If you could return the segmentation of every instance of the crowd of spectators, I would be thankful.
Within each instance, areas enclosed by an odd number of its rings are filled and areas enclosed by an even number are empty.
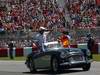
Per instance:
[[[21,31],[19,30],[27,31],[32,30],[30,31],[35,31],[35,29],[39,29],[40,26],[46,27],[50,29],[57,28],[57,27],[60,28],[65,26],[64,21],[63,9],[62,11],[57,4],[56,0],[0,0],[0,32],[5,31],[10,32]],[[16,45],[20,44],[19,45],[19,47],[20,45],[21,47],[20,42],[21,44],[25,42],[26,41],[23,41],[19,40],[21,41],[16,41]],[[7,44],[6,42],[8,41],[2,40],[1,42],[1,46],[5,45],[4,44],[6,45]],[[29,42],[25,43],[28,44],[28,43]],[[53,29],[56,30],[58,29]],[[11,38],[13,35],[12,33],[12,35]]]
[[[87,33],[84,33],[82,34],[80,30],[80,34],[78,32],[78,35],[81,35],[81,34],[83,35],[85,36],[79,37],[77,38],[76,41],[77,42],[79,43],[86,42],[86,36],[87,34],[89,32],[90,33],[92,34],[94,39],[95,39],[96,42],[100,42],[100,35],[98,35],[99,30],[96,29],[100,29],[97,27],[100,27],[100,1],[98,0],[65,0],[66,6],[65,5],[66,9],[67,7],[68,13],[70,16],[72,25],[71,23],[71,27],[74,28],[81,28],[81,30],[86,29],[84,30],[88,31]]]
[[[2,1],[0,0],[1,1],[0,4],[1,5],[0,10],[0,30],[3,31],[3,30],[10,31],[24,30],[29,29],[33,30],[37,29],[41,26],[48,27],[46,28],[51,28],[55,26],[53,25],[62,26],[63,24],[63,20],[62,22],[63,16],[63,11],[60,11],[60,10],[56,2],[56,0],[2,0]]]
[[[15,40],[13,41],[14,47],[19,48],[28,47],[32,47],[32,40]],[[12,42],[8,40],[10,39],[5,39],[7,40],[0,40],[0,48],[8,48],[9,42]]]
[[[65,0],[65,5],[64,7],[60,7],[57,3],[56,0],[0,0],[0,31],[6,30],[7,31],[27,30],[28,29],[33,30],[37,29],[41,26],[42,26],[49,28],[56,28],[54,27],[58,28],[65,27],[65,23],[66,21],[64,17],[66,14],[66,9],[68,10],[67,14],[69,14],[71,19],[72,24],[69,26],[74,27],[80,27],[87,28],[91,27],[93,28],[97,26],[95,25],[99,25],[100,21],[100,8],[96,5],[95,0]]]
[[[74,28],[78,27],[83,28],[95,28],[96,26],[100,26],[100,6],[97,6],[95,2],[95,0],[64,0],[65,2],[65,3],[64,7],[60,7],[56,0],[0,0],[0,32],[4,31],[8,31],[12,32],[20,30],[26,31],[28,30],[35,31],[35,29],[39,29],[40,25],[41,26],[45,27],[49,29],[57,28],[53,30],[60,30],[66,27],[66,26],[68,22],[66,22],[65,15],[68,14],[69,14],[69,17],[71,20],[68,26],[70,27],[68,28]],[[67,13],[66,12],[67,9]]]
[[[100,4],[98,5],[96,4],[96,0],[65,0],[66,2],[66,8],[68,9],[72,22],[72,27],[88,28],[95,28],[97,25],[100,26]]]

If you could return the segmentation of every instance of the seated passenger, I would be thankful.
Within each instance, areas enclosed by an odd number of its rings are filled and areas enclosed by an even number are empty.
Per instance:
[[[59,42],[61,43],[62,47],[66,48],[69,47],[70,47],[70,35],[69,37],[68,32],[63,31],[61,37],[60,35]]]

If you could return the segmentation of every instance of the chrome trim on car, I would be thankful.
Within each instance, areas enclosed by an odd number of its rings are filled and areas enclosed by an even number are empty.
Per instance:
[[[66,65],[70,65],[68,66],[75,64],[87,63],[85,62],[87,61],[78,61],[76,62],[65,62],[60,64],[60,66]]]

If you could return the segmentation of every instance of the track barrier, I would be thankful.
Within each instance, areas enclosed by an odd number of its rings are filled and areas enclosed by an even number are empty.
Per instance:
[[[14,57],[19,56],[26,56],[33,51],[34,51],[34,48],[30,47],[25,47],[23,48],[14,48],[13,53],[13,55]],[[0,48],[0,57],[5,57],[9,56],[9,48]],[[100,54],[100,43],[96,44],[95,44],[93,48],[93,51],[91,51],[95,54]],[[84,43],[83,44],[71,45],[72,48],[82,48],[87,49],[87,45],[88,44]]]

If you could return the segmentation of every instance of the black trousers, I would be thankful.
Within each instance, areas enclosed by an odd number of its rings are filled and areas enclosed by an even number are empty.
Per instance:
[[[93,59],[93,55],[92,48],[87,48],[89,49],[91,53],[90,58]]]
[[[13,49],[9,49],[9,55],[10,59],[14,59],[13,54]]]

